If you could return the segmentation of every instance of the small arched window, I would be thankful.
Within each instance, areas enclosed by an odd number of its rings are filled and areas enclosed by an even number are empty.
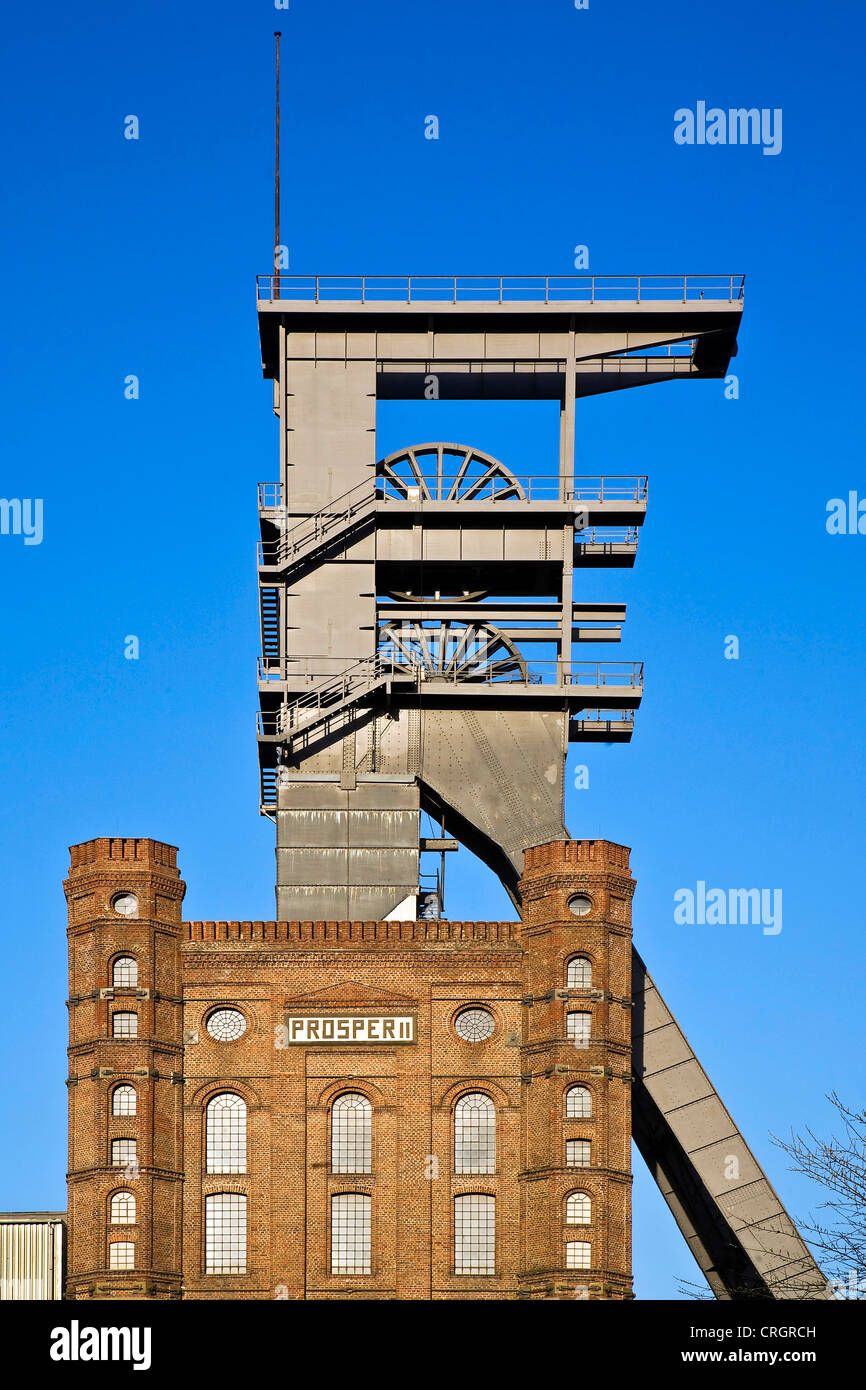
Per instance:
[[[135,1244],[131,1242],[122,1242],[116,1241],[109,1244],[109,1268],[113,1270],[134,1270],[134,1260]]]
[[[589,1012],[569,1011],[567,1015],[567,1037],[577,1049],[589,1047],[591,1035],[591,1020],[592,1016]]]
[[[117,1038],[135,1038],[138,1034],[138,1017],[136,1013],[120,1011],[112,1013],[112,1037]]]
[[[571,959],[568,963],[566,984],[567,988],[590,988],[592,984],[592,963],[586,956],[578,956]]]
[[[455,1173],[485,1174],[495,1172],[495,1106],[487,1094],[475,1092],[462,1096],[455,1107]]]
[[[122,1191],[113,1194],[110,1203],[109,1218],[110,1224],[134,1224],[136,1220],[136,1200],[133,1194],[127,1191]]]
[[[115,1087],[112,1093],[112,1116],[136,1116],[137,1102],[137,1095],[134,1086],[125,1083]]]
[[[592,1220],[591,1209],[591,1200],[588,1194],[581,1192],[574,1192],[567,1197],[565,1219],[567,1225],[590,1225]]]
[[[372,1151],[372,1107],[366,1097],[358,1093],[349,1092],[336,1097],[332,1107],[331,1154],[331,1168],[334,1173],[371,1173]]]
[[[590,1091],[585,1086],[576,1085],[569,1088],[566,1093],[566,1103],[565,1118],[570,1119],[582,1119],[591,1118],[592,1110],[592,1100]]]
[[[138,963],[132,956],[122,956],[114,961],[112,973],[112,986],[117,987],[134,987],[138,985]]]
[[[570,1168],[589,1167],[591,1163],[591,1141],[581,1139],[575,1139],[566,1141],[566,1166]]]
[[[222,1093],[209,1100],[206,1113],[206,1172],[211,1173],[246,1173],[246,1121],[247,1107],[242,1098],[234,1093]]]
[[[566,1245],[566,1269],[591,1269],[591,1247],[589,1243],[568,1241]]]

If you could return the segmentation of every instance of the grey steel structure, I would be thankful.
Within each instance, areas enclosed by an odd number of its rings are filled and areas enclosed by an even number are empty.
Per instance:
[[[744,301],[742,276],[570,277],[298,277],[259,277],[258,303],[263,369],[274,385],[274,410],[280,422],[280,481],[259,489],[262,656],[259,660],[261,809],[277,822],[277,918],[308,920],[411,918],[439,908],[435,898],[419,908],[420,851],[463,842],[494,870],[515,902],[526,847],[569,837],[563,818],[565,760],[569,742],[629,740],[643,689],[641,663],[582,661],[574,653],[582,642],[619,642],[624,605],[582,602],[575,586],[582,568],[632,566],[649,495],[646,477],[574,475],[575,409],[578,397],[663,381],[725,377],[733,354]],[[717,1297],[822,1297],[826,1282],[635,954],[634,1137]],[[528,476],[469,441],[411,441],[387,458],[376,455],[376,401],[399,399],[547,399],[560,403],[559,450]],[[422,809],[442,827],[442,839],[421,840]],[[724,1177],[720,1154],[736,1159],[738,1178]]]

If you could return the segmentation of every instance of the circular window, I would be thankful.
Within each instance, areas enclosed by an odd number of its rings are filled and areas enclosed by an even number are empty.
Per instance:
[[[458,1015],[455,1021],[455,1030],[460,1038],[469,1042],[479,1042],[487,1039],[493,1034],[495,1027],[495,1022],[492,1014],[487,1009],[475,1007],[464,1010]]]
[[[208,1033],[218,1041],[234,1041],[241,1037],[246,1030],[246,1021],[243,1014],[239,1010],[230,1008],[224,1008],[213,1011],[208,1018],[206,1025]]]
[[[569,899],[568,903],[568,907],[571,913],[577,917],[581,917],[585,916],[591,912],[593,905],[591,898],[584,894],[576,894]]]
[[[117,894],[112,900],[112,906],[115,911],[121,915],[128,917],[135,917],[138,913],[138,898],[134,893],[128,892]]]

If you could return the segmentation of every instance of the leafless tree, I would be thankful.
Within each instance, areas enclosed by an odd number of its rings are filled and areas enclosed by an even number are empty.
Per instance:
[[[841,1123],[841,1135],[822,1140],[808,1127],[804,1135],[793,1132],[787,1141],[771,1134],[772,1141],[792,1159],[791,1169],[810,1178],[827,1191],[829,1199],[819,1205],[818,1212],[828,1214],[802,1223],[802,1229],[813,1248],[823,1256],[822,1262],[830,1278],[841,1280],[846,1289],[854,1288],[859,1294],[866,1293],[866,1111],[854,1111],[844,1104],[833,1091],[827,1098],[833,1106]]]

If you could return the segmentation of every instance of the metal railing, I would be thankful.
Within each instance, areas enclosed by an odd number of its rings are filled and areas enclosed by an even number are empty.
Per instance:
[[[383,276],[351,275],[341,276],[293,275],[282,273],[257,276],[257,300],[262,301],[286,300],[300,302],[387,303],[445,303],[478,302],[492,304],[529,303],[678,302],[711,301],[716,302],[743,303],[745,276],[741,274],[617,275],[547,276],[433,275]]]
[[[330,502],[317,512],[302,518],[276,539],[258,542],[258,563],[260,567],[287,562],[321,543],[378,502],[406,502],[423,505],[447,500],[453,486],[464,483],[467,491],[450,499],[465,504],[493,501],[529,502],[550,501],[586,503],[625,502],[646,503],[648,496],[648,478],[644,475],[616,475],[578,476],[563,479],[556,475],[536,476],[516,480],[522,493],[515,493],[515,481],[506,477],[490,476],[473,491],[472,480],[456,475],[439,479],[439,490],[446,496],[435,498],[425,487],[399,484],[384,475],[362,482]],[[259,507],[263,510],[282,512],[280,483],[258,484]]]
[[[575,532],[575,543],[582,546],[589,545],[638,545],[639,528],[632,526],[627,527],[589,527]]]
[[[635,719],[635,709],[582,709],[576,722],[591,724],[604,724],[608,726],[623,725],[633,726]]]
[[[511,670],[500,672],[494,662],[490,666],[483,660],[469,662],[445,671],[432,670],[398,651],[383,657],[379,655],[354,662],[341,673],[326,675],[303,694],[284,704],[277,710],[258,712],[258,730],[260,734],[284,733],[362,693],[380,681],[393,677],[427,686],[473,684],[524,686],[552,685],[604,689],[642,690],[644,669],[642,662],[600,662],[553,659],[524,662],[526,677]],[[259,680],[276,681],[288,679],[287,664],[276,658],[258,658]]]

